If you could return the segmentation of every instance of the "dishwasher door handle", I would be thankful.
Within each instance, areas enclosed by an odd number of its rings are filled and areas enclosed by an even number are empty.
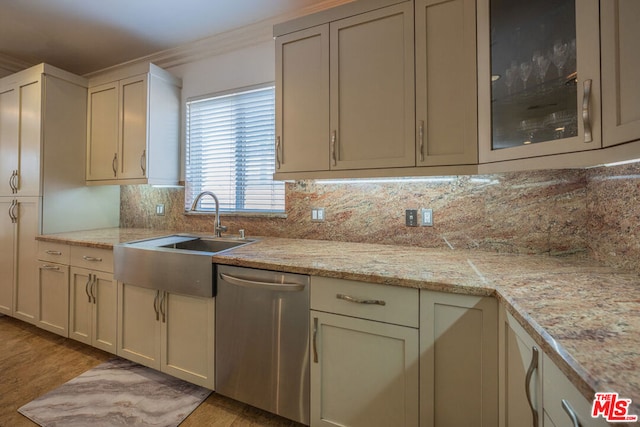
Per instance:
[[[305,289],[305,284],[287,283],[275,283],[265,282],[241,278],[221,273],[220,274],[220,278],[232,285],[240,286],[248,288],[272,290],[273,291],[301,291]]]

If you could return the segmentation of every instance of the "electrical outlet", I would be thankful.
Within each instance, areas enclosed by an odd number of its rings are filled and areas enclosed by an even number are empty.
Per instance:
[[[156,215],[160,216],[164,216],[165,214],[165,205],[163,204],[157,204],[156,207]]]
[[[311,211],[311,221],[314,222],[324,222],[325,220],[325,209],[323,208],[312,208]]]
[[[407,209],[405,212],[405,222],[406,226],[413,227],[417,227],[418,225],[418,210],[416,209]]]
[[[433,213],[432,209],[427,209],[423,208],[422,210],[421,208],[421,218],[420,225],[423,226],[433,226]]]

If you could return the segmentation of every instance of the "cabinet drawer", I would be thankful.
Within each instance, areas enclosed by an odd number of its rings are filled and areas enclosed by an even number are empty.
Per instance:
[[[38,259],[42,261],[46,261],[51,262],[62,264],[69,264],[70,256],[70,246],[65,244],[40,241],[38,243]]]
[[[106,272],[110,272],[113,273],[113,252],[112,250],[78,246],[71,246],[70,264],[73,266]]]
[[[311,309],[321,311],[413,327],[417,328],[419,323],[419,291],[416,289],[366,283],[354,281],[319,277],[311,277]]]

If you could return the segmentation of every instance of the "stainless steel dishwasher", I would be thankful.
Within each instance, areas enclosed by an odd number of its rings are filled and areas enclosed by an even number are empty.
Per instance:
[[[215,391],[231,398],[308,425],[309,421],[309,282],[308,276],[228,266],[218,266],[217,273],[215,341]]]

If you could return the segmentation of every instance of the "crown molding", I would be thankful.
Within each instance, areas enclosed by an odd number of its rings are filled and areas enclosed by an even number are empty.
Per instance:
[[[321,11],[350,2],[355,0],[327,0],[293,12],[286,13],[235,29],[220,33],[174,48],[162,51],[130,61],[83,75],[89,78],[124,67],[140,63],[152,63],[166,69],[220,55],[228,52],[245,48],[273,40],[273,26],[282,22]]]

